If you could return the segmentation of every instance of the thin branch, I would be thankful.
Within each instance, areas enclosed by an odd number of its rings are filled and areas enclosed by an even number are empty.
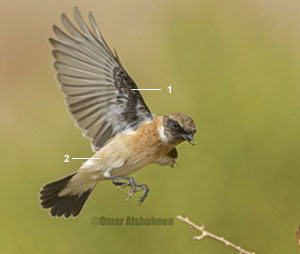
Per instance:
[[[185,218],[179,215],[176,217],[181,221],[186,223],[193,228],[201,232],[201,235],[197,236],[194,236],[195,241],[196,240],[200,240],[206,237],[208,237],[218,241],[238,251],[239,253],[240,254],[255,254],[254,252],[250,252],[245,250],[239,246],[236,245],[230,242],[222,237],[220,237],[214,234],[209,232],[205,229],[204,224],[203,224],[200,226],[197,225],[190,221],[187,217]]]
[[[296,232],[297,241],[299,250],[299,254],[300,254],[300,225],[298,229]]]

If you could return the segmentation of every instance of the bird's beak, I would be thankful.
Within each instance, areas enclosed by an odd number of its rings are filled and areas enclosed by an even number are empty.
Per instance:
[[[189,142],[190,144],[195,145],[196,143],[194,139],[194,138],[193,134],[186,134],[183,136],[185,140]]]

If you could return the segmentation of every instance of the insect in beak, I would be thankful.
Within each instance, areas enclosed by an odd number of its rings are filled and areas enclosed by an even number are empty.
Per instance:
[[[190,144],[195,145],[196,143],[194,139],[194,138],[193,134],[187,134],[183,135],[184,139],[190,143]]]

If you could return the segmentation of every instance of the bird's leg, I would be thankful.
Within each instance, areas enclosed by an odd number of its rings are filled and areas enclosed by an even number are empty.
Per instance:
[[[147,196],[149,191],[149,187],[145,184],[137,184],[134,178],[133,177],[123,176],[118,176],[114,177],[109,177],[113,180],[112,181],[113,184],[118,186],[118,190],[121,188],[126,188],[124,187],[130,186],[130,189],[128,193],[127,192],[128,197],[127,200],[129,200],[135,192],[138,192],[144,190],[144,192],[142,196],[140,198],[138,202],[140,204],[144,201]],[[121,182],[121,180],[125,180],[128,182]]]
[[[124,187],[130,186],[130,189],[128,193],[127,192],[128,197],[127,200],[129,200],[135,192],[136,186],[137,184],[134,178],[133,177],[123,176],[118,176],[114,177],[111,177],[112,181],[113,184],[118,186],[117,192],[120,188],[126,188]],[[125,180],[128,182],[122,182],[119,180]]]
[[[111,180],[112,178],[112,183],[120,188],[125,188],[123,187],[131,186],[136,184],[134,178],[125,176],[118,176],[114,177],[110,177]],[[125,180],[129,182],[120,182],[120,180]]]
[[[138,202],[139,205],[145,200],[147,196],[150,189],[149,188],[146,184],[136,184],[136,187],[139,187],[135,189],[135,193],[136,192],[143,190],[144,190],[144,192],[140,198]]]

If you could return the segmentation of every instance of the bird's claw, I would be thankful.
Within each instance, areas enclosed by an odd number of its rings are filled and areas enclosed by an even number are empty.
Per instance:
[[[149,187],[145,184],[140,184],[136,186],[140,188],[136,191],[139,191],[144,190],[144,193],[141,195],[139,201],[138,199],[138,204],[139,206],[142,202],[143,203],[147,196],[149,191]]]
[[[138,205],[139,205],[145,200],[147,196],[149,191],[149,187],[145,184],[137,184],[133,177],[114,177],[112,183],[118,186],[117,191],[118,193],[119,189],[124,188],[130,186],[130,189],[127,194],[127,201],[131,199],[134,193],[144,190],[144,192],[138,201]],[[126,180],[129,182],[120,182],[120,180]]]

